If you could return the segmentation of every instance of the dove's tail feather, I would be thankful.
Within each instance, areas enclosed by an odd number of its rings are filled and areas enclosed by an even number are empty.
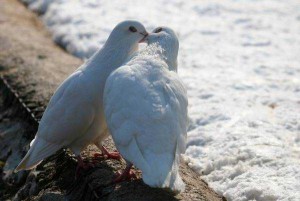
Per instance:
[[[48,157],[53,154],[61,148],[62,148],[61,145],[50,143],[41,138],[36,138],[31,142],[31,146],[29,150],[25,156],[16,168],[15,171],[26,170],[32,169],[37,166],[40,162],[47,157]]]
[[[176,154],[172,156],[165,154],[163,154],[159,156],[155,154],[153,159],[149,161],[153,164],[149,164],[151,167],[150,171],[144,172],[143,173],[143,181],[150,186],[155,187],[164,188],[168,190],[170,190],[176,193],[179,193],[184,191],[185,187],[185,185],[181,178],[179,174],[180,154],[178,150],[178,147],[176,147]],[[168,164],[169,163],[167,161],[172,162]]]
[[[180,154],[178,155],[176,155],[175,160],[172,166],[172,168],[166,179],[164,180],[163,185],[164,186],[171,189],[173,191],[177,193],[183,192],[185,189],[185,184],[182,179],[179,173],[180,156]]]

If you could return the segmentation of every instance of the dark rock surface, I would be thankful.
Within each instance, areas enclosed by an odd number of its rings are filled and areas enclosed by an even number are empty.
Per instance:
[[[191,200],[222,200],[202,179],[185,164],[181,164],[181,174],[186,184],[186,191],[176,196],[161,189],[150,188],[139,179],[114,185],[110,183],[116,171],[125,167],[124,162],[109,160],[97,160],[94,168],[84,172],[76,181],[75,174],[76,161],[68,150],[62,150],[41,163],[34,171],[22,171],[16,174],[13,170],[29,148],[29,143],[33,138],[43,112],[51,96],[59,84],[75,69],[83,62],[68,54],[52,42],[51,36],[45,29],[36,15],[30,12],[20,3],[16,0],[2,0],[0,8],[0,95],[0,170],[2,174],[0,181],[0,200],[91,200]],[[86,160],[90,160],[93,153],[97,151],[94,146],[90,146],[83,154]],[[115,149],[112,142],[109,138],[105,144],[111,150]],[[138,172],[140,179],[142,173]]]

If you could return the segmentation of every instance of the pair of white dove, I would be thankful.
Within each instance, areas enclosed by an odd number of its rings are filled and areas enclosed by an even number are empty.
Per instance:
[[[16,170],[32,169],[44,159],[62,148],[70,148],[77,156],[79,166],[84,164],[80,155],[81,151],[90,144],[94,144],[101,149],[102,153],[117,158],[117,153],[109,153],[102,145],[102,140],[109,136],[108,129],[111,134],[117,148],[127,163],[127,167],[116,180],[120,181],[130,175],[132,164],[142,170],[144,182],[152,187],[166,188],[178,193],[184,190],[185,186],[179,174],[179,167],[180,155],[185,152],[187,127],[187,107],[188,103],[186,89],[177,74],[177,58],[179,43],[175,34],[170,28],[162,27],[157,28],[149,35],[142,24],[136,21],[125,21],[120,23],[114,28],[104,46],[64,81],[58,88],[52,97],[41,119],[36,136],[32,142],[29,150],[18,166]],[[138,52],[138,42],[148,41],[148,46]]]

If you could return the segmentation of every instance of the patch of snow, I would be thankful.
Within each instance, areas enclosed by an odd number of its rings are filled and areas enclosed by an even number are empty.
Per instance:
[[[300,51],[300,0],[288,0],[284,1],[274,0],[221,0],[155,0],[80,0],[76,1],[64,0],[23,0],[29,2],[29,8],[41,13],[46,26],[51,30],[55,41],[66,48],[71,53],[82,58],[90,57],[105,41],[112,28],[119,22],[129,18],[141,21],[149,31],[160,25],[166,25],[177,31],[180,41],[179,64],[179,73],[187,86],[190,106],[189,111],[191,122],[188,134],[187,160],[190,166],[202,174],[202,178],[219,193],[229,200],[259,200],[263,201],[278,200],[300,200]]]

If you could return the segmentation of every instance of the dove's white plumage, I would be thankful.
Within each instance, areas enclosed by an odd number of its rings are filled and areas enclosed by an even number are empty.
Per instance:
[[[32,141],[30,149],[18,166],[15,170],[26,169],[31,169],[44,159],[64,147],[69,147],[77,156],[89,144],[94,143],[98,145],[107,136],[106,125],[103,108],[103,94],[105,82],[110,73],[125,62],[131,54],[137,50],[139,41],[143,38],[146,33],[145,28],[139,22],[133,21],[125,21],[116,26],[109,37],[103,48],[72,74],[61,84],[51,99],[44,113],[34,140]],[[136,33],[132,33],[128,28],[132,26],[136,27]]]
[[[158,44],[150,45],[144,50],[134,57],[125,65],[119,68],[112,73],[107,80],[104,93],[104,105],[107,124],[109,128],[117,148],[125,159],[132,163],[142,171],[144,182],[153,187],[169,188],[174,191],[182,191],[185,186],[178,172],[180,154],[185,153],[187,126],[187,96],[185,87],[179,78],[176,72],[172,71],[176,69],[176,61],[178,46],[173,49],[175,58],[166,58],[170,55],[165,55],[164,52],[169,50]],[[160,35],[159,42],[165,38]]]

